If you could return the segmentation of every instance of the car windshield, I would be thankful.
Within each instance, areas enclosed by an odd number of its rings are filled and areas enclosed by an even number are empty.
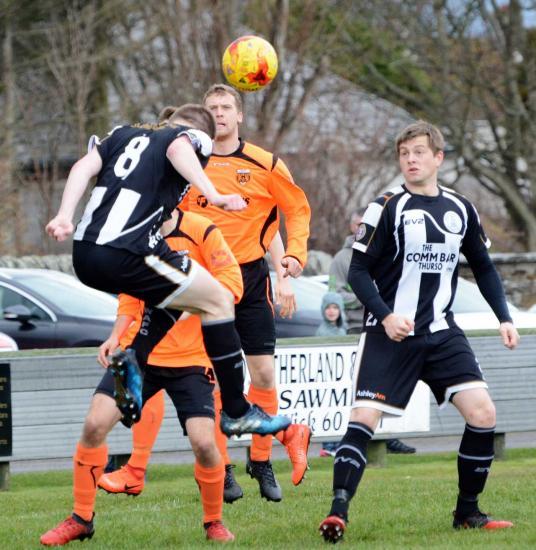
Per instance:
[[[65,274],[59,273],[53,277],[40,274],[19,274],[16,278],[19,282],[42,296],[55,305],[63,312],[69,315],[93,318],[114,318],[117,310],[117,300],[111,295],[89,288],[73,277]]]
[[[474,283],[459,277],[458,282],[456,295],[451,308],[454,314],[464,313],[487,312],[492,312],[492,310],[480,292],[478,286]],[[519,309],[509,302],[508,303],[509,311],[516,311]]]

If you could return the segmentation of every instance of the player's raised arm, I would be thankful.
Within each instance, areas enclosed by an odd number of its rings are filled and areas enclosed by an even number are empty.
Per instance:
[[[167,157],[174,167],[185,179],[199,190],[208,200],[211,203],[226,210],[238,211],[243,209],[247,206],[243,199],[237,194],[223,195],[217,192],[214,186],[203,170],[189,139],[186,135],[182,135],[173,141],[167,149]]]
[[[60,207],[58,212],[54,218],[47,224],[46,231],[49,235],[59,241],[64,241],[68,236],[72,234],[74,227],[72,221],[76,208],[86,189],[91,179],[99,173],[102,166],[102,160],[96,148],[94,149],[76,162],[71,169],[65,186]]]

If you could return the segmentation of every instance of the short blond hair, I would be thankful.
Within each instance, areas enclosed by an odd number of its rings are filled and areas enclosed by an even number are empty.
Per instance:
[[[210,86],[204,95],[203,100],[204,105],[209,96],[215,95],[219,95],[230,94],[234,98],[236,107],[239,113],[243,111],[243,105],[242,98],[239,92],[234,88],[230,86],[221,83],[219,84],[214,84]]]
[[[445,143],[441,131],[435,126],[423,120],[418,120],[418,121],[409,125],[400,132],[396,138],[396,152],[398,156],[400,152],[400,146],[404,143],[419,136],[427,136],[429,145],[435,155],[439,152],[444,150]]]

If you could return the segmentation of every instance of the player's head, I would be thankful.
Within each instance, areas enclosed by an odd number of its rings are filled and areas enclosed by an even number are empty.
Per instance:
[[[242,100],[240,95],[236,89],[224,84],[213,84],[207,91],[204,96],[203,101],[204,106],[212,113],[216,121],[216,140],[222,140],[228,138],[238,138],[238,126],[243,122]]]
[[[439,129],[435,126],[427,122],[420,120],[405,128],[396,138],[396,146],[400,167],[405,179],[406,184],[420,186],[437,183],[437,172],[444,158],[444,139]]]
[[[212,139],[214,139],[216,133],[214,117],[212,116],[211,112],[201,105],[197,104],[184,104],[176,109],[170,116],[166,111],[166,107],[159,115],[168,115],[166,119],[169,125],[178,124],[183,124],[203,131]]]
[[[440,130],[435,126],[423,120],[418,120],[418,121],[409,125],[399,133],[396,139],[396,151],[399,156],[400,152],[400,148],[402,144],[415,138],[421,136],[423,136],[427,138],[428,145],[434,154],[444,151],[444,139]]]
[[[180,107],[176,106],[168,105],[163,108],[159,113],[158,118],[158,123],[163,123],[168,121],[169,119],[178,108]]]

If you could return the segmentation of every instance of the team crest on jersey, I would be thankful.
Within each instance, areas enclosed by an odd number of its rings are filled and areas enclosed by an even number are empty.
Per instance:
[[[444,215],[443,222],[448,231],[452,233],[459,233],[462,228],[462,220],[460,216],[456,212],[452,211],[447,211]]]
[[[358,229],[355,236],[355,240],[358,241],[362,240],[365,237],[366,233],[366,225],[363,223],[361,223],[358,227]]]
[[[236,172],[237,177],[237,181],[240,185],[244,186],[245,185],[250,181],[251,173],[249,169],[237,169]]]

